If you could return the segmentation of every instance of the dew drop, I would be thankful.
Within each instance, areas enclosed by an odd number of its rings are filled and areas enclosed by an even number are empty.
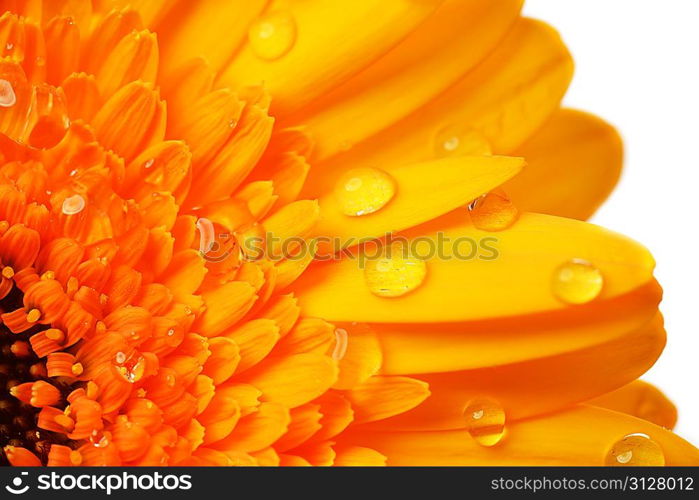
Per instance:
[[[490,154],[490,148],[487,141],[482,134],[473,129],[461,126],[447,125],[437,131],[434,138],[434,151],[436,156],[440,158],[453,156],[476,155],[485,155]]]
[[[338,328],[334,331],[336,339],[334,349],[332,355],[332,359],[339,361],[343,359],[347,351],[348,343],[348,331],[342,328]]]
[[[125,353],[121,352],[118,352],[115,356],[115,362],[120,365],[121,365],[126,362],[126,357]]]
[[[493,446],[500,442],[505,432],[505,413],[503,408],[499,404],[492,400],[485,398],[478,398],[469,402],[464,411],[464,416],[466,423],[466,428],[475,441],[483,446]]]
[[[365,281],[370,291],[374,294],[381,297],[398,297],[406,294],[418,288],[423,282],[426,276],[427,270],[425,261],[414,257],[410,254],[409,250],[401,245],[393,245],[381,258],[370,260],[366,263],[364,273]]]
[[[493,232],[501,231],[511,226],[519,218],[519,211],[504,193],[495,192],[491,192],[473,200],[468,206],[471,220],[476,228],[484,231]]]
[[[590,263],[581,259],[573,259],[558,267],[554,272],[552,284],[552,289],[555,296],[560,300],[569,304],[583,304],[591,301],[598,297],[603,287],[604,280],[600,270]]]
[[[143,163],[143,167],[144,169],[148,169],[152,167],[155,161],[156,160],[152,158]]]
[[[662,450],[659,445],[655,442],[646,434],[638,433],[628,435],[615,443],[608,452],[605,461],[605,465],[610,466],[665,466],[665,458]]]
[[[124,379],[131,383],[134,383],[140,380],[145,374],[146,362],[145,358],[140,355],[135,355],[129,359],[125,359],[120,364],[118,371]]]
[[[99,430],[95,429],[90,435],[89,439],[93,446],[99,448],[104,448],[109,445],[109,440],[106,434]]]
[[[335,197],[342,213],[349,216],[360,216],[373,213],[381,209],[396,195],[396,185],[394,180],[388,173],[376,168],[367,167],[354,169],[343,174],[337,183],[335,190]]]
[[[80,213],[85,207],[85,200],[79,193],[64,199],[62,206],[62,213],[66,215],[74,215]]]
[[[13,86],[9,81],[4,79],[0,79],[0,107],[11,107],[16,104],[16,97]]]
[[[279,58],[286,54],[293,46],[296,40],[296,24],[294,18],[289,12],[283,11],[276,11],[268,14],[260,18],[250,26],[248,37],[252,52],[258,57],[265,60],[274,60]]]
[[[14,44],[11,42],[7,42],[5,47],[7,51],[11,51],[14,47]]]

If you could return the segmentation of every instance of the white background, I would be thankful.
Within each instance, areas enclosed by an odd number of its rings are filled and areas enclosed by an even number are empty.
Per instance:
[[[653,253],[657,262],[656,274],[665,291],[662,308],[668,333],[668,344],[659,361],[643,378],[660,387],[678,406],[680,415],[676,432],[699,446],[699,236],[699,77],[699,0],[527,0],[524,15],[544,20],[558,29],[576,61],[576,73],[564,105],[594,112],[617,126],[624,138],[626,151],[625,170],[615,193],[591,221],[624,233],[645,244]]]

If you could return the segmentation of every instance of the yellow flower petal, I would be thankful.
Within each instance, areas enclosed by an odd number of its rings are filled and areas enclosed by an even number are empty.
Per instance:
[[[435,0],[428,0],[416,2],[401,0],[359,0],[348,3],[329,2],[322,0],[307,0],[289,5],[288,9],[279,1],[272,2],[263,16],[280,12],[290,15],[293,20],[296,36],[289,41],[288,52],[273,60],[258,57],[249,40],[219,77],[220,82],[235,87],[264,82],[274,97],[275,114],[282,114],[302,106],[357,72],[391,48],[401,40],[442,2]]]
[[[384,168],[396,182],[396,193],[386,206],[371,214],[356,217],[345,215],[341,210],[335,195],[331,190],[318,201],[322,216],[315,230],[316,234],[329,237],[337,237],[344,241],[353,240],[355,245],[358,238],[382,237],[389,232],[402,230],[435,218],[469,202],[514,176],[525,166],[522,158],[499,157],[461,157]]]
[[[656,360],[665,345],[665,332],[662,326],[662,320],[659,316],[647,325],[609,340],[602,340],[589,346],[558,355],[546,356],[512,364],[488,366],[471,370],[419,375],[429,386],[431,394],[423,404],[411,411],[376,424],[383,429],[400,430],[433,430],[458,428],[464,426],[464,410],[470,401],[483,398],[497,402],[503,409],[508,421],[521,419],[557,410],[588,399],[630,382],[645,372]]]
[[[617,182],[621,171],[623,153],[621,140],[615,129],[601,119],[583,112],[567,109],[560,109],[525,144],[516,149],[516,154],[525,157],[529,167],[520,175],[506,183],[503,187],[517,206],[522,210],[581,219],[589,218],[609,194]]]
[[[468,322],[435,324],[383,323],[365,324],[360,329],[371,331],[380,341],[383,358],[381,374],[410,374],[448,372],[462,370],[470,370],[509,364],[566,353],[617,338],[646,324],[656,314],[662,291],[657,283],[653,282],[635,291],[613,299],[595,302],[574,308],[541,314]],[[355,327],[347,325],[350,342],[356,337]]]
[[[666,430],[645,421],[616,412],[587,406],[579,406],[572,409],[540,418],[521,421],[506,426],[506,434],[500,443],[491,447],[480,446],[465,430],[426,432],[358,432],[341,440],[339,444],[371,447],[388,458],[387,464],[393,466],[419,465],[424,466],[446,465],[549,466],[603,466],[612,446],[627,435],[635,433],[644,433],[662,448],[666,465],[699,465],[699,451],[681,438]]]
[[[650,384],[639,379],[629,384],[609,393],[588,401],[587,404],[625,413],[648,421],[668,429],[672,429],[677,421],[677,410],[673,403],[659,390]]]
[[[552,290],[553,277],[558,267],[572,259],[582,259],[591,263],[600,271],[605,281],[599,299],[607,299],[622,295],[648,282],[651,278],[654,261],[646,249],[624,237],[587,223],[538,214],[523,214],[513,226],[503,232],[491,233],[478,230],[469,225],[466,212],[451,217],[451,224],[440,221],[443,237],[452,242],[442,246],[445,250],[444,258],[432,258],[427,261],[427,278],[412,292],[399,298],[387,299],[374,295],[366,285],[363,271],[360,267],[361,260],[347,258],[314,264],[292,285],[306,314],[334,321],[390,322],[452,322],[542,312],[571,307],[558,300]],[[485,251],[471,260],[456,257],[469,257],[473,241],[482,243],[487,236],[487,246],[496,248],[497,252]],[[417,228],[407,235],[429,234],[435,240],[434,231],[424,233],[422,228]]]
[[[167,74],[189,59],[197,57],[204,57],[214,70],[219,70],[231,57],[247,35],[247,27],[251,22],[263,9],[268,2],[267,0],[246,0],[245,2],[212,0],[200,0],[193,2],[178,2],[177,6],[169,12],[160,25],[158,30],[162,46],[164,49],[162,62],[163,70]]]
[[[341,122],[317,124],[317,128],[334,131],[324,146],[318,146],[314,154],[316,161],[340,152],[349,145],[355,146],[347,154],[347,161],[354,163],[375,162],[379,157],[425,159],[434,158],[439,150],[437,142],[444,130],[454,130],[457,136],[476,130],[488,140],[496,154],[509,154],[543,123],[558,106],[572,76],[572,63],[569,55],[556,32],[546,24],[522,18],[501,43],[482,63],[443,93],[405,118],[367,139],[361,116],[354,120],[343,118]],[[309,123],[310,130],[316,130],[315,124]]]
[[[302,110],[296,115],[284,118],[285,122],[302,122],[308,125],[318,146],[318,157],[323,158],[342,147],[341,141],[353,144],[379,132],[429,102],[470,70],[499,42],[516,19],[522,2],[518,0],[506,0],[495,3],[485,0],[447,0],[400,44],[362,72]],[[413,156],[403,153],[391,161],[407,158],[417,161],[430,158]]]

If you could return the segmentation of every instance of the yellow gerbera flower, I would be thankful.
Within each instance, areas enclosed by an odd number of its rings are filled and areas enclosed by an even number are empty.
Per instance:
[[[554,30],[520,15],[520,0],[492,0],[230,1],[21,0],[1,2],[0,35],[0,342],[2,346],[0,432],[3,460],[15,465],[162,465],[697,464],[699,451],[664,428],[674,425],[675,409],[656,389],[635,380],[657,359],[665,340],[651,255],[634,242],[584,222],[615,184],[621,165],[621,142],[612,128],[592,115],[558,108],[572,73],[572,61]]]

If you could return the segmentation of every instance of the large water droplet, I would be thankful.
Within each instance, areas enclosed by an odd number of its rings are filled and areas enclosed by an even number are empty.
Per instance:
[[[478,229],[491,232],[504,230],[511,226],[517,219],[519,215],[519,211],[504,193],[491,192],[472,201],[468,206],[469,212],[474,226]]]
[[[553,293],[559,299],[564,302],[571,304],[583,304],[591,301],[598,297],[603,287],[604,280],[600,270],[590,263],[581,259],[573,259],[558,267],[554,273],[552,284]]]
[[[467,430],[476,442],[484,446],[493,446],[501,440],[505,432],[505,413],[502,407],[495,401],[485,398],[478,398],[469,402],[464,411],[464,416]]]
[[[383,297],[398,297],[406,294],[414,290],[422,284],[426,276],[427,270],[425,261],[412,256],[408,248],[401,245],[394,245],[388,249],[381,258],[369,260],[365,266],[364,274],[366,283],[369,289],[373,294]]]
[[[0,79],[0,107],[12,107],[16,102],[16,96],[12,84],[8,81],[4,79]]]
[[[66,215],[74,215],[80,213],[85,207],[85,200],[80,194],[76,194],[64,199],[62,206],[62,213]]]
[[[248,36],[251,49],[255,55],[262,59],[269,60],[278,59],[287,53],[294,45],[296,38],[296,24],[294,18],[289,12],[283,11],[277,11],[265,15],[252,24],[248,32]]]
[[[628,435],[615,443],[609,451],[605,459],[605,465],[612,466],[661,466],[665,465],[665,458],[662,450],[658,444],[653,441],[650,437],[644,434],[639,433]]]
[[[374,213],[386,205],[394,196],[396,192],[396,185],[394,179],[387,173],[378,168],[362,168],[352,169],[341,176],[335,188],[335,197],[342,213],[349,216],[359,216]]]

